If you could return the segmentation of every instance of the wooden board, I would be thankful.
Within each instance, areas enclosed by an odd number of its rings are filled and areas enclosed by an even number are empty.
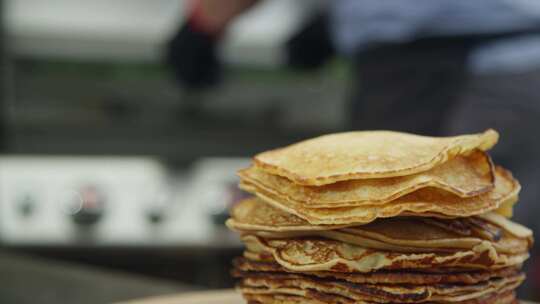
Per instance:
[[[181,294],[155,297],[130,301],[118,303],[116,304],[243,304],[245,303],[240,294],[233,290],[227,289],[225,290],[218,290],[199,292],[189,292]],[[525,301],[521,301],[520,304],[534,304],[536,303]]]
[[[227,289],[225,290],[216,290],[200,292],[189,292],[180,294],[155,297],[141,299],[118,303],[116,304],[244,304],[245,302],[239,293],[231,289]]]

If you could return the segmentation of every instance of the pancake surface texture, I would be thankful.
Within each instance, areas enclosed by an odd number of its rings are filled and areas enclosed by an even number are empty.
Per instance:
[[[487,150],[494,146],[498,140],[498,133],[490,129],[483,133],[450,137],[430,137],[390,131],[364,131],[341,133],[322,136],[294,144],[287,147],[257,154],[254,159],[255,165],[268,173],[286,177],[298,184],[318,186],[329,184],[344,180],[404,176],[426,171],[458,155],[466,154],[475,149]]]
[[[392,217],[405,214],[421,216],[425,213],[429,213],[428,217],[439,214],[448,217],[465,217],[485,213],[496,209],[503,205],[517,201],[520,188],[519,184],[507,170],[497,166],[495,170],[495,186],[493,190],[483,194],[467,198],[462,198],[446,191],[434,188],[425,188],[406,195],[385,204],[367,204],[355,207],[325,208],[312,208],[284,194],[273,194],[247,181],[241,181],[240,188],[256,195],[268,203],[289,213],[294,214],[306,220],[311,224],[320,225],[366,224],[378,218]]]
[[[246,257],[253,260],[270,261],[274,260],[282,266],[292,271],[299,272],[312,271],[355,272],[363,273],[386,269],[443,269],[448,268],[471,269],[498,269],[520,265],[528,258],[528,252],[523,252],[512,254],[498,253],[489,243],[485,242],[472,248],[447,253],[439,252],[425,252],[419,253],[386,251],[362,247],[324,238],[266,239],[252,235],[246,235],[241,238],[247,248]]]
[[[411,175],[389,178],[361,179],[339,182],[330,185],[314,187],[298,185],[286,178],[270,174],[254,166],[238,172],[241,178],[271,194],[278,196],[286,196],[301,203],[307,207],[316,208],[351,207],[365,205],[384,204],[417,190],[429,187],[440,189],[461,197],[469,197],[478,195],[492,190],[494,186],[494,168],[488,155],[480,150],[476,150],[470,154],[459,156],[439,166],[427,171]]]
[[[460,302],[485,296],[498,291],[514,290],[524,279],[524,274],[518,274],[503,278],[492,279],[481,283],[465,285],[459,284],[442,284],[410,286],[404,285],[365,284],[361,285],[353,284],[342,281],[332,281],[306,276],[287,274],[265,274],[257,276],[245,277],[242,282],[244,287],[264,288],[273,293],[285,293],[291,289],[306,291],[313,290],[323,293],[336,295],[359,301],[390,303],[416,303],[436,301],[441,302]]]
[[[314,291],[302,291],[298,289],[292,289],[285,290],[285,293],[272,293],[270,290],[262,288],[255,288],[239,287],[238,289],[244,294],[244,298],[251,304],[298,304],[302,303],[315,304],[338,303],[339,304],[373,304],[378,302],[358,301],[336,295],[327,294]],[[514,293],[508,290],[507,292],[493,293],[477,299],[462,301],[459,303],[466,304],[518,304],[519,302],[516,298]]]
[[[236,258],[233,263],[235,268],[232,272],[234,276],[239,278],[252,276],[263,275],[267,273],[287,273],[308,275],[320,278],[331,279],[335,279],[352,283],[365,284],[403,284],[420,285],[443,284],[475,284],[486,281],[493,278],[498,278],[516,275],[521,271],[516,267],[512,267],[504,268],[492,271],[484,270],[465,271],[463,270],[451,270],[443,273],[431,272],[421,272],[413,270],[387,271],[377,271],[364,273],[324,272],[326,271],[312,272],[295,272],[287,269],[275,262],[260,262],[254,261],[244,258]]]
[[[455,252],[461,250],[472,250],[481,246],[488,250],[494,250],[499,253],[508,254],[519,254],[527,252],[532,244],[532,231],[495,213],[466,218],[446,219],[408,217],[381,219],[365,225],[350,227],[331,227],[334,229],[324,229],[324,227],[312,226],[302,219],[272,207],[257,199],[249,199],[239,203],[233,210],[231,219],[226,222],[229,227],[242,233],[255,235],[263,238],[276,239],[307,237],[320,237],[362,247],[387,251],[416,253],[421,252]]]

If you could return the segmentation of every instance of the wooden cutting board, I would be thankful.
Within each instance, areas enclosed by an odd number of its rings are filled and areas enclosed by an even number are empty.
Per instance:
[[[240,294],[233,290],[228,289],[224,290],[218,290],[199,292],[191,292],[179,294],[147,298],[118,303],[116,304],[243,304],[245,303]],[[533,302],[521,301],[520,304],[536,304]]]
[[[223,290],[216,290],[200,292],[189,292],[180,294],[146,298],[123,302],[116,304],[243,304],[246,302],[242,299],[241,295],[234,290],[230,289]]]

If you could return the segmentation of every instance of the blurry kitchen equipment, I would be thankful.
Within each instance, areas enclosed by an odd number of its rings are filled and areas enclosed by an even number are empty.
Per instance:
[[[32,245],[63,246],[79,243],[81,235],[92,234],[92,245],[148,243],[151,238],[145,220],[143,210],[151,201],[152,190],[170,191],[167,186],[167,174],[163,166],[155,160],[148,158],[126,157],[88,157],[78,156],[56,157],[6,156],[0,158],[0,240],[5,245]]]
[[[14,73],[11,87],[16,98],[4,106],[9,133],[8,152],[15,153],[91,154],[156,154],[177,160],[190,161],[199,156],[240,156],[288,143],[324,130],[342,128],[345,83],[340,70],[306,76],[281,70],[282,45],[308,12],[315,1],[292,2],[285,0],[264,1],[237,21],[229,32],[221,51],[230,75],[220,88],[198,94],[181,90],[162,65],[162,49],[171,34],[181,24],[185,1],[175,0],[142,1],[136,0],[105,1],[53,0],[38,2],[27,0],[10,0],[6,3],[5,26]]]
[[[182,21],[188,1],[178,0],[159,0],[155,1],[133,0],[121,0],[112,2],[105,0],[92,1],[74,0],[50,0],[39,2],[31,0],[7,0],[6,5],[7,28],[13,44],[12,48],[15,53],[28,56],[51,57],[62,57],[99,60],[108,59],[127,61],[161,61],[161,46]],[[278,65],[281,61],[281,45],[287,39],[291,29],[299,24],[311,3],[302,4],[283,0],[271,0],[261,5],[234,25],[230,32],[223,52],[227,61],[267,65]]]
[[[92,246],[105,247],[109,246],[156,247],[238,247],[239,243],[235,237],[222,227],[222,219],[226,217],[229,207],[240,198],[237,192],[235,171],[248,165],[247,159],[212,158],[198,160],[190,171],[171,173],[156,159],[144,157],[86,157],[80,156],[52,157],[6,156],[0,158],[0,241],[4,246]]]

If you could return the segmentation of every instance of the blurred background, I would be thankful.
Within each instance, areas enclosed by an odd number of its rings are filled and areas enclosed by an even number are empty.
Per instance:
[[[228,208],[244,195],[236,189],[235,171],[249,164],[249,157],[258,152],[319,134],[356,129],[392,129],[430,135],[450,135],[496,128],[502,137],[492,154],[495,161],[511,169],[523,185],[521,201],[516,207],[514,218],[539,233],[540,139],[540,94],[540,4],[531,0],[425,1],[412,5],[405,1],[345,0],[260,0],[115,0],[5,0],[1,2],[0,45],[0,303],[104,303],[157,294],[234,286],[228,272],[232,257],[242,252],[238,238],[223,227]],[[540,262],[535,249],[526,267],[530,278],[520,291],[523,298],[540,299]]]

